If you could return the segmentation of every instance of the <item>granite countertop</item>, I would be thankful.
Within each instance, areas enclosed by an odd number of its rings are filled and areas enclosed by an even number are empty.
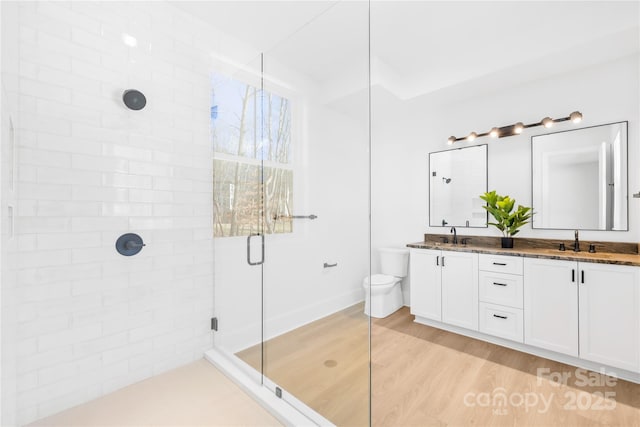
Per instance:
[[[531,247],[507,249],[487,246],[469,244],[465,245],[459,244],[455,245],[450,243],[426,242],[407,243],[408,248],[433,249],[501,255],[554,259],[578,261],[621,265],[640,266],[640,254],[602,252],[590,253],[586,250],[578,252],[573,252],[568,246],[566,251],[560,251],[554,248],[529,248]]]

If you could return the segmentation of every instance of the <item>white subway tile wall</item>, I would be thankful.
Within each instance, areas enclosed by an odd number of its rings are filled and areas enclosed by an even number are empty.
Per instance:
[[[150,376],[200,358],[212,343],[209,321],[213,311],[212,194],[212,166],[209,127],[210,74],[213,70],[212,49],[230,40],[225,35],[163,2],[39,2],[19,2],[19,43],[17,84],[6,88],[17,95],[18,174],[17,249],[7,261],[17,270],[16,306],[17,400],[17,424],[23,424],[81,403]],[[115,251],[116,238],[127,231],[141,234],[147,246],[136,256],[126,258]],[[147,107],[139,112],[126,109],[120,99],[124,90],[135,87],[147,96]]]

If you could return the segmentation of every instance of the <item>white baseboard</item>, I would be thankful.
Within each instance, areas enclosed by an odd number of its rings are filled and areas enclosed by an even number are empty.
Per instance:
[[[552,360],[596,372],[603,372],[608,375],[635,383],[640,383],[640,374],[626,370],[612,367],[551,351],[522,343],[513,341],[471,330],[447,324],[427,318],[416,316],[414,322],[445,330],[498,345]]]
[[[264,332],[264,341],[268,340],[335,313],[363,301],[364,293],[362,287],[345,293],[318,301],[310,301],[310,304],[273,316],[266,313],[266,317]],[[260,343],[262,327],[260,321],[254,321],[232,331],[221,330],[223,343],[216,343],[232,354]]]
[[[271,339],[335,313],[361,302],[364,300],[364,290],[361,288],[354,290],[313,303],[282,314],[278,316],[270,316],[267,312],[267,318],[265,322],[265,340]]]

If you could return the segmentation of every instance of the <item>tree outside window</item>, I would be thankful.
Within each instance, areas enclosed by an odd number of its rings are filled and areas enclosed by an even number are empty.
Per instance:
[[[211,116],[214,156],[213,162],[214,180],[214,237],[244,236],[254,233],[283,233],[292,232],[292,220],[286,217],[292,215],[293,191],[293,179],[291,141],[291,105],[288,99],[235,79],[214,73],[213,80]]]

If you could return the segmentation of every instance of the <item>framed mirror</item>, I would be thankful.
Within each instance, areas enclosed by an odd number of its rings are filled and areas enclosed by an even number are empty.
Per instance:
[[[532,205],[534,212],[532,227],[540,229],[567,229],[628,231],[627,184],[627,133],[628,123],[620,122],[542,135],[532,137]]]
[[[487,212],[482,207],[486,203],[478,197],[487,191],[487,144],[430,153],[429,158],[430,195],[429,200],[429,226],[487,227]]]

